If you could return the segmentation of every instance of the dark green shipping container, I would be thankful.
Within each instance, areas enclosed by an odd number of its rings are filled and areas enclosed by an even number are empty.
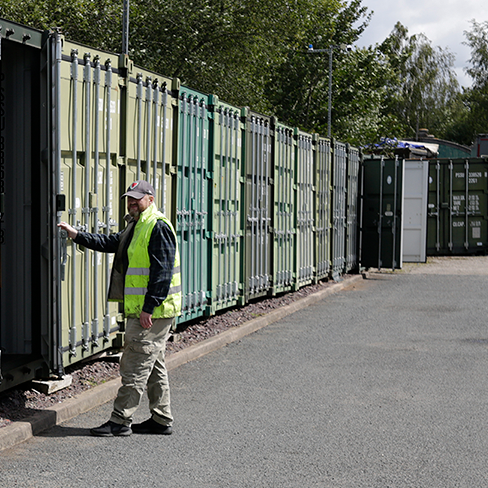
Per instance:
[[[401,237],[403,198],[403,180],[404,164],[403,160],[373,159],[375,160],[364,160],[362,167],[362,203],[361,226],[361,251],[360,266],[367,268],[385,268],[398,269],[402,267],[402,241]]]
[[[457,255],[486,254],[488,250],[488,159],[473,158],[471,159],[443,160],[429,161],[429,182],[427,236],[427,255]]]
[[[178,157],[177,224],[176,229],[182,265],[182,315],[176,320],[179,324],[205,315],[210,294],[209,283],[209,275],[210,251],[212,242],[210,233],[211,217],[211,181],[208,169],[209,165],[210,125],[209,96],[181,86],[178,128],[179,152]]]

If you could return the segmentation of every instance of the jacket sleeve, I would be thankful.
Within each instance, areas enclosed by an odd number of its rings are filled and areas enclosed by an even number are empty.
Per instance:
[[[117,251],[120,239],[120,231],[119,233],[107,235],[103,234],[82,232],[79,232],[74,240],[75,243],[82,246],[95,251],[110,253],[114,253]]]
[[[143,308],[146,313],[152,314],[155,307],[160,306],[167,296],[169,291],[173,272],[176,250],[176,239],[174,234],[168,225],[162,220],[158,220],[153,229],[148,247],[148,251],[150,263],[149,280]]]

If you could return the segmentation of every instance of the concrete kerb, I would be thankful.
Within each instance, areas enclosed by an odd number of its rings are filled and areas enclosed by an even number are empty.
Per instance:
[[[114,399],[121,384],[120,377],[107,382],[53,407],[39,412],[24,421],[15,422],[0,429],[0,451],[14,446],[50,428],[86,412],[91,409]],[[166,361],[168,371],[205,355],[246,336],[297,311],[316,303],[333,293],[340,291],[359,280],[363,279],[364,275],[353,275],[340,282],[335,283],[326,288],[236,327],[228,330],[169,356]]]

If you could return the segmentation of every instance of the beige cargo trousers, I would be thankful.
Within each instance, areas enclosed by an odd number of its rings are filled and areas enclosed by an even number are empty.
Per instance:
[[[152,319],[153,324],[151,328],[145,329],[141,326],[138,318],[128,318],[126,328],[124,350],[120,364],[120,373],[123,385],[119,388],[110,420],[118,424],[130,426],[135,412],[139,406],[146,387],[149,400],[149,407],[153,420],[165,426],[172,425],[173,419],[170,406],[170,394],[167,370],[165,364],[165,354],[166,342],[172,323],[174,319]]]

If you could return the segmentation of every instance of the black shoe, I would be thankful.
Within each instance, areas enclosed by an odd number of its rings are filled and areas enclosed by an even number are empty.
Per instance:
[[[132,432],[131,428],[126,426],[122,424],[118,424],[112,421],[108,421],[98,428],[94,428],[90,430],[91,434],[95,436],[109,437],[114,436],[130,436]]]
[[[172,427],[163,425],[162,425],[151,418],[139,424],[133,424],[131,428],[134,433],[141,434],[151,434],[168,435],[172,435]]]

